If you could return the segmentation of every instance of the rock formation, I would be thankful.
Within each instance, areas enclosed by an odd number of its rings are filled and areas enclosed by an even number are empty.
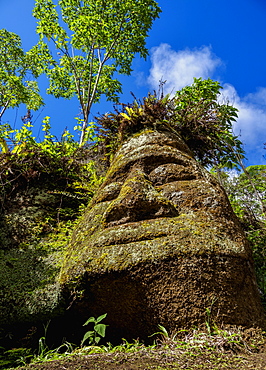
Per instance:
[[[218,324],[228,324],[248,326],[264,326],[264,316],[255,279],[251,251],[225,193],[216,180],[193,159],[191,152],[180,138],[173,133],[147,130],[135,135],[125,142],[117,152],[108,171],[105,181],[92,200],[82,219],[75,229],[61,272],[60,281],[67,295],[71,296],[69,314],[77,317],[86,318],[107,313],[108,331],[118,336],[128,338],[146,337],[156,331],[158,323],[172,331],[197,325],[207,321],[206,310],[211,313],[209,319]]]

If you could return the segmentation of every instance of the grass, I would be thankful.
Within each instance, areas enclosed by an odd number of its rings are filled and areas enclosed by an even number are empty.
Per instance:
[[[152,345],[146,346],[142,343],[136,340],[131,343],[125,340],[118,346],[113,346],[109,343],[102,345],[93,345],[76,348],[71,344],[66,342],[56,349],[50,351],[45,345],[45,341],[41,337],[39,348],[39,353],[32,357],[30,365],[26,365],[19,369],[47,369],[51,370],[61,368],[59,364],[65,369],[74,370],[79,369],[103,369],[107,370],[124,369],[151,369],[155,370],[182,369],[261,369],[253,362],[251,368],[248,364],[259,356],[259,350],[266,339],[263,332],[253,329],[241,331],[239,328],[227,328],[221,329],[214,327],[210,333],[204,327],[202,330],[199,328],[188,331],[182,331],[172,334],[168,333],[164,327],[160,326]],[[264,354],[265,360],[265,367],[261,367],[262,370],[266,368],[266,354]],[[263,364],[263,360],[257,363]]]

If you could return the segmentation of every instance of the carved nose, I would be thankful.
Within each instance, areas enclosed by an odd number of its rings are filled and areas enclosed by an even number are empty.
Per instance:
[[[159,193],[147,178],[144,172],[140,169],[134,169],[129,175],[123,185],[117,198],[110,203],[104,215],[105,221],[108,225],[106,226],[114,226],[126,223],[152,219],[159,217],[174,217],[178,215],[177,209],[175,207],[170,201]]]

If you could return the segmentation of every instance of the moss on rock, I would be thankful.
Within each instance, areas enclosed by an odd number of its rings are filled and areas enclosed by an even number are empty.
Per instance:
[[[158,323],[164,325],[172,330],[202,323],[206,318],[206,310],[213,302],[216,322],[248,326],[257,325],[264,326],[264,316],[255,279],[251,250],[224,191],[213,177],[194,160],[189,150],[179,137],[171,133],[161,133],[151,130],[135,135],[122,145],[115,156],[103,184],[92,200],[87,210],[74,231],[60,274],[60,281],[66,291],[73,292],[81,290],[85,293],[70,306],[74,315],[97,315],[107,312],[110,323],[116,331],[126,336],[144,337],[152,333]]]

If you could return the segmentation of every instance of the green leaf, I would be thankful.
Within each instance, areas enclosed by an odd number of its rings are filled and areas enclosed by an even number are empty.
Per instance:
[[[101,338],[96,336],[94,339],[96,345],[97,344],[98,344]]]
[[[100,336],[105,337],[106,325],[104,324],[96,324],[94,328],[94,329]]]
[[[169,335],[165,327],[159,324],[158,325],[159,330],[160,329],[162,334],[166,337],[169,337]]]
[[[96,323],[96,319],[93,317],[91,317],[82,325],[85,326],[92,322],[92,323]]]
[[[107,314],[108,313],[104,314],[100,316],[99,316],[95,322],[96,324],[97,322],[97,324],[105,318],[106,318]]]
[[[94,331],[90,331],[86,332],[81,342],[81,346],[83,345],[86,340],[91,339],[92,339],[94,335]]]

